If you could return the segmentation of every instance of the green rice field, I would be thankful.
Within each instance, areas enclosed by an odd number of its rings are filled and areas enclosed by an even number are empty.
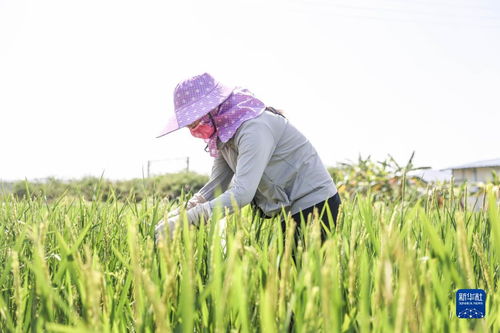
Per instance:
[[[0,200],[0,332],[9,332],[362,332],[500,332],[500,214],[496,199],[498,188],[489,187],[485,193],[487,208],[473,211],[461,204],[463,197],[452,195],[440,197],[431,189],[421,199],[413,201],[381,201],[367,195],[344,197],[337,226],[322,245],[317,215],[305,224],[303,237],[294,250],[292,233],[294,225],[290,220],[285,242],[277,219],[260,219],[248,206],[227,217],[224,231],[217,222],[223,215],[219,209],[213,218],[199,227],[177,228],[173,239],[154,245],[154,225],[172,208],[184,201],[165,201],[155,197],[140,201],[91,200],[63,195],[53,200],[20,198],[5,194]],[[485,319],[458,319],[455,312],[455,291],[468,288],[481,288],[487,292]]]

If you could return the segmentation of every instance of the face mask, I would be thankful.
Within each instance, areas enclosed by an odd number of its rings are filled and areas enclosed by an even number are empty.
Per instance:
[[[210,124],[208,124],[201,122],[198,125],[193,128],[190,129],[191,134],[195,137],[203,139],[208,139],[213,135],[215,131],[215,127]]]

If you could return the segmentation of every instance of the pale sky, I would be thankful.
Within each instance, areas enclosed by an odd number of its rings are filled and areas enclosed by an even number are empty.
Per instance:
[[[225,84],[246,87],[267,104],[284,110],[292,123],[307,136],[328,166],[370,155],[380,160],[390,153],[403,163],[416,150],[416,164],[437,169],[500,156],[500,1],[464,0],[307,0],[147,1],[71,0],[49,1],[0,0],[0,179],[7,180],[53,176],[66,179],[92,175],[115,179],[141,177],[148,160],[172,159],[152,165],[152,173],[181,170],[185,156],[190,156],[192,170],[208,174],[212,164],[201,139],[192,138],[186,128],[159,139],[154,138],[173,111],[173,90],[178,81],[206,71]]]

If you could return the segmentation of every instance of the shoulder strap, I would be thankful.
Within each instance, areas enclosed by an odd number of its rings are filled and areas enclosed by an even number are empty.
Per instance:
[[[273,113],[281,116],[285,118],[286,118],[283,113],[279,111],[273,107],[268,106],[264,109],[267,111],[269,111]]]

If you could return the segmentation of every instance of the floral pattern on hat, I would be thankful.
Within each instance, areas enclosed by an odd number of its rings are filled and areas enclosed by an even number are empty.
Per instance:
[[[168,121],[166,126],[158,137],[163,136],[180,128],[187,126],[210,113],[213,117],[216,127],[216,132],[211,138],[205,140],[209,148],[210,155],[214,157],[218,157],[217,140],[225,143],[232,138],[241,124],[247,120],[257,117],[265,110],[265,104],[254,96],[249,90],[237,87],[231,88],[223,85],[217,81],[209,73],[205,73],[185,80],[179,83],[174,90],[174,114]]]
[[[229,97],[234,88],[227,87],[218,82],[208,73],[195,76],[179,83],[174,90],[174,115],[170,117],[166,126],[157,137],[161,137],[178,129],[184,127],[201,118],[220,104]]]

